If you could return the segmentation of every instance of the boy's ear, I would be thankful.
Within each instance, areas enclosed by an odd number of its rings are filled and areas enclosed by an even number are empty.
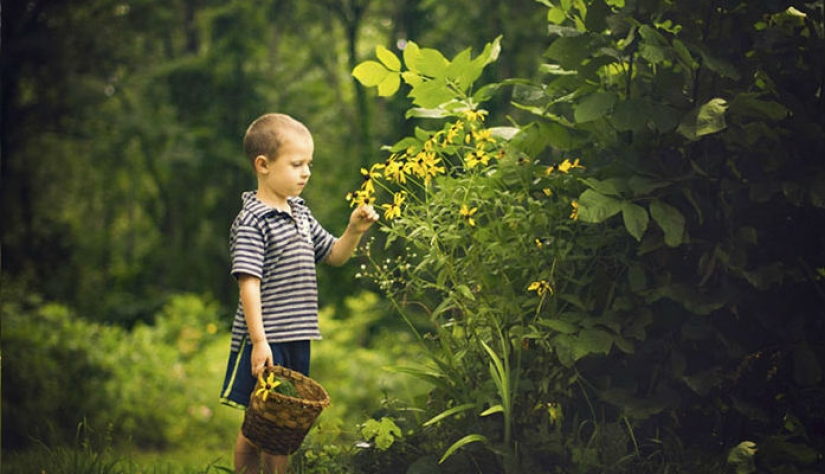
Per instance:
[[[254,161],[254,165],[256,172],[260,173],[264,173],[268,171],[268,167],[269,161],[264,155],[257,155]]]

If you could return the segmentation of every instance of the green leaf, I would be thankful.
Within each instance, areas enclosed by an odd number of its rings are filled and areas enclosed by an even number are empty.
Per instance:
[[[600,180],[593,178],[587,178],[582,181],[592,189],[602,194],[610,196],[621,197],[623,191],[627,189],[626,183],[621,178],[610,178],[606,180]]]
[[[364,438],[369,440],[374,438],[376,447],[383,451],[389,449],[397,438],[402,437],[402,431],[392,419],[383,416],[380,421],[373,419],[367,420],[361,428],[361,433]]]
[[[579,326],[569,322],[557,319],[543,319],[538,321],[539,325],[549,328],[557,332],[564,334],[573,334],[577,332],[580,328]]]
[[[464,437],[457,441],[446,450],[444,454],[439,461],[439,464],[441,464],[452,455],[456,451],[462,447],[468,444],[475,442],[481,442],[485,444],[489,443],[487,438],[480,434],[471,434]]]
[[[766,101],[758,99],[758,94],[752,93],[740,93],[735,96],[730,104],[730,113],[744,116],[761,118],[772,120],[781,120],[787,117],[789,113],[788,109],[780,103],[773,101]]]
[[[422,426],[426,427],[437,423],[442,420],[461,412],[466,411],[473,409],[476,405],[472,403],[465,404],[459,405],[444,411],[425,422]]]
[[[574,114],[574,118],[577,123],[583,123],[599,119],[611,112],[614,105],[618,99],[618,95],[611,92],[599,93],[591,94],[583,98],[579,104],[575,107]]]
[[[400,77],[398,74],[390,73],[378,85],[378,95],[382,97],[388,97],[394,95],[400,87]]]
[[[547,15],[547,19],[548,23],[556,24],[557,25],[562,23],[566,20],[567,16],[566,11],[560,8],[555,6],[551,6],[548,11]]]
[[[386,67],[378,62],[369,60],[361,63],[355,67],[352,74],[357,79],[366,87],[371,87],[378,86],[381,82],[385,80],[388,75],[393,74]]]
[[[725,112],[728,106],[726,100],[719,98],[715,98],[702,105],[685,116],[678,127],[677,131],[690,140],[697,140],[703,136],[718,132],[726,128]]]
[[[587,354],[602,354],[607,355],[610,351],[614,338],[613,334],[599,328],[583,329],[578,336],[577,343],[578,348],[577,352],[583,356]]]
[[[475,296],[467,285],[463,284],[462,284],[455,287],[455,290],[459,293],[465,298],[471,301],[475,301]]]
[[[637,241],[641,241],[643,235],[647,228],[649,217],[647,210],[641,206],[625,200],[622,204],[622,213],[625,226],[627,230]]]
[[[498,404],[493,406],[482,412],[479,416],[483,416],[482,417],[497,413],[503,413],[504,411],[504,407],[500,404]]]
[[[545,52],[545,56],[557,62],[564,70],[578,70],[582,62],[591,55],[593,49],[591,43],[591,38],[586,35],[571,37],[559,37],[554,40]]]
[[[662,64],[668,57],[668,49],[657,45],[653,45],[645,43],[639,45],[639,53],[645,60],[652,64]]]
[[[669,185],[669,183],[665,181],[660,181],[637,175],[633,175],[627,182],[629,190],[633,193],[634,196],[641,196],[646,195],[655,190]]]
[[[426,80],[417,86],[413,87],[409,94],[413,99],[414,104],[427,109],[434,109],[457,98],[457,93],[448,87],[447,82],[443,79]]]
[[[657,199],[650,203],[650,215],[663,231],[664,235],[665,244],[671,247],[676,247],[683,243],[685,223],[685,219],[679,210]]]
[[[394,72],[400,72],[401,66],[401,62],[395,54],[385,47],[379,44],[376,48],[376,56],[387,69]]]
[[[698,66],[698,64],[691,54],[689,50],[682,41],[677,38],[673,38],[673,48],[682,65],[689,71],[695,70]]]
[[[583,192],[578,199],[579,209],[579,220],[591,223],[600,223],[615,215],[621,211],[621,201],[613,197],[602,194],[592,189],[588,189]]]
[[[421,49],[413,42],[408,42],[404,49],[403,57],[408,70],[414,73],[433,78],[438,77],[443,77],[444,73],[450,62],[437,50],[428,48]]]

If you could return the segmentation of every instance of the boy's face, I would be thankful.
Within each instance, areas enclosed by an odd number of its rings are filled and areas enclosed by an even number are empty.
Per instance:
[[[260,156],[256,163],[256,169],[259,175],[260,190],[264,191],[269,198],[279,202],[285,202],[286,198],[300,195],[309,180],[311,173],[310,168],[313,159],[314,145],[312,138],[308,133],[291,132],[282,140],[278,156],[267,160]]]

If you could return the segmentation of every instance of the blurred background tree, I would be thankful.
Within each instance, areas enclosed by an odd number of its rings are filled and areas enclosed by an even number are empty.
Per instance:
[[[500,67],[487,73],[511,78],[535,62],[546,45],[544,13],[534,1],[395,2],[371,0],[323,1],[175,0],[166,2],[103,0],[69,1],[4,2],[2,13],[2,274],[50,300],[70,305],[87,318],[127,325],[150,318],[171,294],[186,291],[206,292],[228,307],[235,304],[237,289],[228,275],[227,229],[240,204],[240,192],[254,187],[254,176],[242,155],[241,142],[246,125],[260,114],[275,110],[294,115],[308,125],[317,139],[315,173],[305,194],[319,219],[335,233],[342,231],[349,211],[343,196],[360,182],[360,167],[375,161],[379,148],[408,127],[398,101],[375,101],[372,92],[356,85],[349,72],[380,43],[396,50],[410,39],[452,54],[471,45],[477,48],[502,32],[507,39]],[[353,268],[321,269],[322,303],[342,307],[343,298],[354,291]]]

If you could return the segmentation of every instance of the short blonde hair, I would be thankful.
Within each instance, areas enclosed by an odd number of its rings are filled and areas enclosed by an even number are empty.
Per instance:
[[[309,130],[304,124],[288,115],[279,113],[269,113],[259,117],[252,122],[246,131],[243,142],[244,151],[253,168],[256,157],[262,155],[271,160],[277,158],[281,144],[289,133],[310,134]]]

